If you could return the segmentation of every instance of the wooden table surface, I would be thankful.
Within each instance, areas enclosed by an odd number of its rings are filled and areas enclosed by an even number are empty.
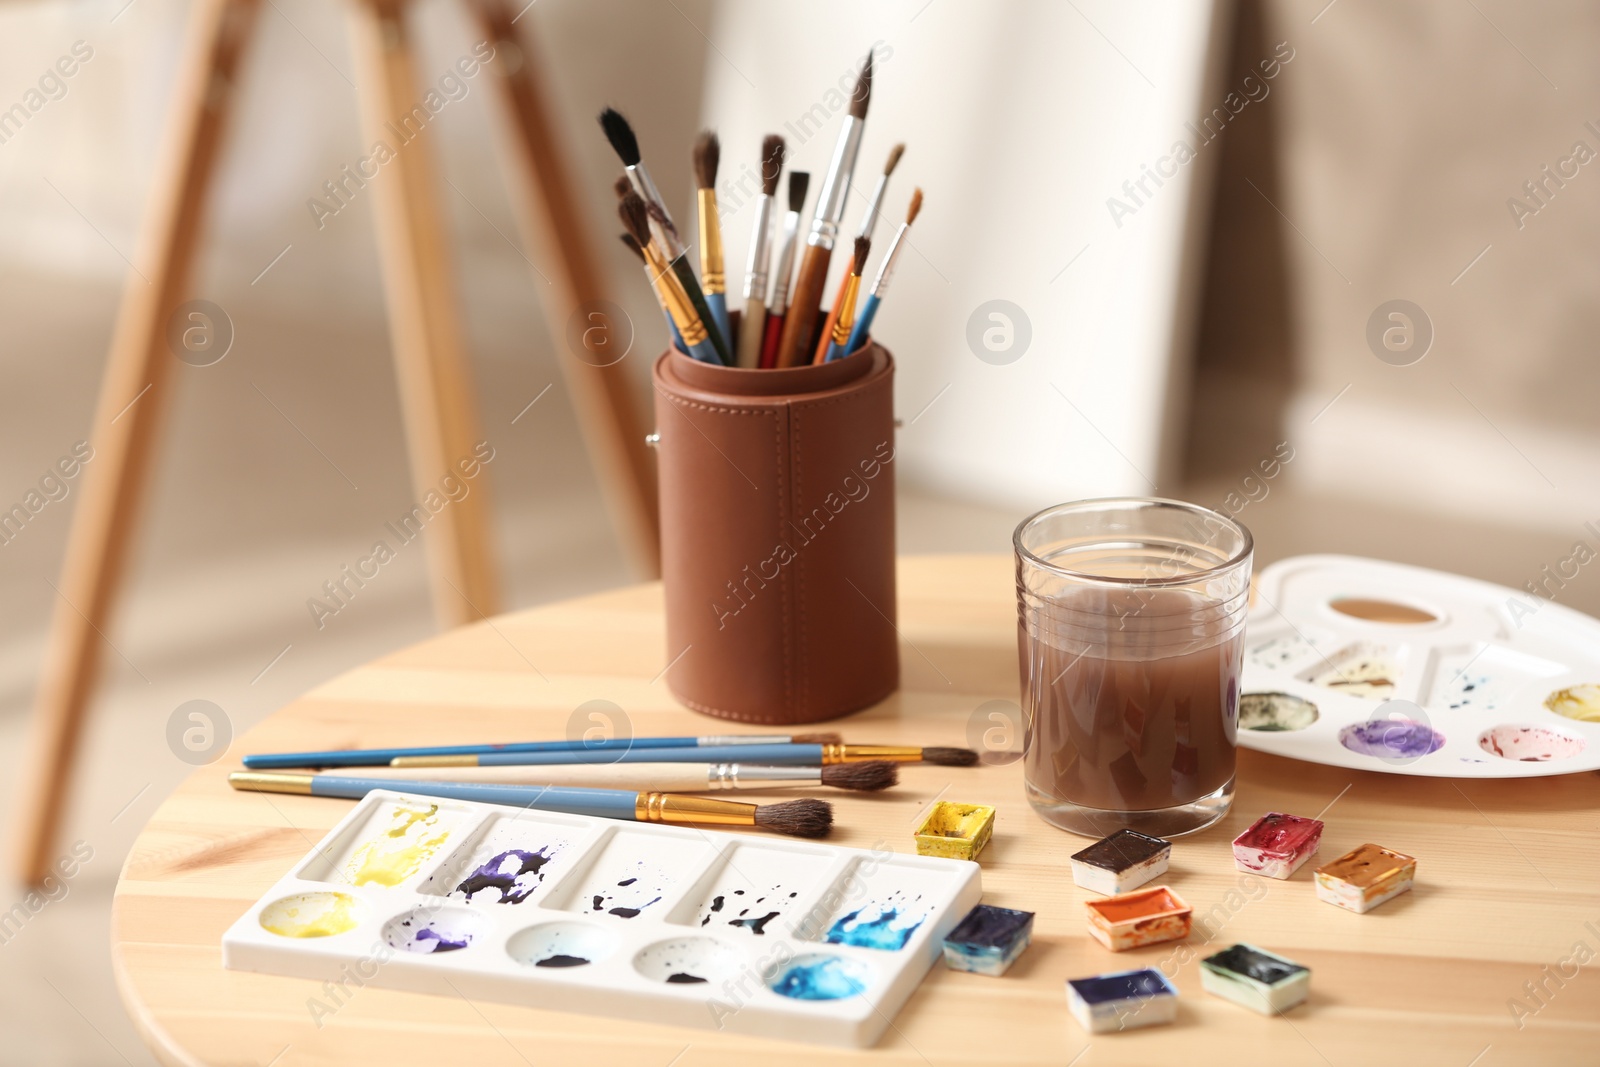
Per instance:
[[[1082,891],[1072,882],[1067,857],[1086,842],[1039,821],[1024,801],[1019,764],[964,769],[907,766],[898,789],[875,797],[836,793],[836,844],[913,851],[912,824],[936,796],[998,807],[994,838],[982,858],[985,902],[1037,912],[1033,945],[1002,979],[934,969],[873,1050],[838,1050],[452,998],[360,987],[334,1015],[315,1021],[307,1002],[323,993],[314,982],[221,969],[222,933],[349,809],[349,801],[232,792],[225,779],[242,752],[562,737],[577,706],[601,698],[626,709],[636,735],[731,731],[678,706],[667,690],[661,588],[652,583],[522,612],[446,633],[337,677],[277,712],[237,740],[226,758],[197,771],[156,812],[134,845],[116,890],[112,934],[117,983],[139,1031],[164,1063],[295,1066],[311,1064],[628,1065],[656,1067],[788,1062],[1081,1064],[1215,1063],[1473,1065],[1600,1062],[1600,977],[1580,964],[1600,956],[1600,785],[1594,773],[1516,781],[1456,781],[1348,771],[1241,750],[1236,805],[1222,824],[1176,843],[1169,883],[1194,906],[1198,924],[1185,953],[1168,944],[1112,955],[1087,936]],[[901,693],[838,725],[852,742],[966,744],[972,715],[985,701],[1018,699],[1011,561],[1001,557],[914,557],[900,561]],[[1268,809],[1315,815],[1325,809],[1324,857],[1372,840],[1419,857],[1416,889],[1363,917],[1315,900],[1309,866],[1284,883],[1236,872],[1228,842]],[[1179,1018],[1170,1026],[1090,1037],[1068,1016],[1063,979],[1162,963],[1177,967]],[[1313,968],[1311,1000],[1279,1018],[1264,1018],[1201,991],[1197,958],[1239,940],[1277,951]]]

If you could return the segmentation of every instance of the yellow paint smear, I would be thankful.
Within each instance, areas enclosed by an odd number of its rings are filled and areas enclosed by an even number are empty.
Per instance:
[[[1600,684],[1589,683],[1574,686],[1551,693],[1544,702],[1547,709],[1567,718],[1579,721],[1600,722]]]
[[[356,899],[343,894],[329,893],[312,895],[280,901],[264,910],[260,919],[261,927],[280,936],[298,938],[315,938],[335,935],[354,929],[359,923]]]
[[[354,886],[373,884],[394,887],[413,876],[450,836],[450,831],[439,827],[439,805],[429,805],[425,808],[397,805],[390,810],[391,826],[380,835],[363,843],[343,868]]]

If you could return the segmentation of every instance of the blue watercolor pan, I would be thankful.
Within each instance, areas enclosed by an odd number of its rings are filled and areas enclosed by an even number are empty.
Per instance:
[[[1108,1033],[1168,1023],[1176,1017],[1177,990],[1159,969],[1147,968],[1070,980],[1066,984],[1070,1010],[1075,1019],[1090,1033]]]
[[[944,960],[950,969],[999,977],[1030,944],[1034,913],[980,904],[965,916],[943,941]]]

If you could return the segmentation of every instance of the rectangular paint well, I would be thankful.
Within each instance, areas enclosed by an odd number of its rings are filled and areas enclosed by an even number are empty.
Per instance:
[[[703,866],[710,848],[705,838],[693,832],[664,835],[625,829],[613,831],[586,868],[575,872],[550,892],[544,906],[564,909],[587,916],[632,919],[645,912],[666,912],[680,882]]]
[[[1263,816],[1233,841],[1232,848],[1238,870],[1286,880],[1318,850],[1324,825],[1321,821],[1273,811]]]
[[[1169,841],[1122,829],[1071,856],[1074,882],[1081,887],[1103,894],[1125,893],[1158,877],[1168,870],[1172,846]]]
[[[1364,913],[1411,889],[1414,883],[1416,858],[1368,842],[1317,869],[1315,873],[1316,892],[1319,899],[1357,913]]]
[[[422,796],[391,801],[372,807],[370,817],[351,827],[327,848],[301,868],[298,875],[306,880],[333,882],[346,887],[374,886],[391,888],[412,883],[440,862],[479,818],[452,802]]]
[[[989,806],[940,801],[935,803],[914,833],[918,854],[975,861],[991,838],[996,809]]]
[[[1247,944],[1241,943],[1201,960],[1201,984],[1209,992],[1267,1016],[1280,1013],[1305,1000],[1309,993],[1310,970],[1303,965]]]
[[[1160,970],[1147,968],[1066,981],[1070,1012],[1083,1028],[1090,1033],[1109,1033],[1169,1023],[1176,1017],[1177,990]]]
[[[790,934],[788,929],[829,870],[831,858],[820,850],[768,847],[741,844],[728,850],[713,867],[710,877],[701,880],[668,921],[683,922],[707,934],[723,934],[767,939]]]
[[[1192,908],[1167,886],[1161,886],[1097,900],[1085,901],[1089,931],[1093,937],[1112,951],[1120,951],[1141,946],[1187,938],[1192,928]]]
[[[473,903],[521,904],[552,883],[570,859],[572,843],[589,832],[583,823],[562,816],[530,811],[520,811],[490,819],[418,887],[420,892],[451,896],[458,900]]]
[[[963,877],[966,867],[955,862],[935,861],[939,870],[921,869],[913,873],[897,865],[864,860],[849,868],[825,890],[819,903],[800,923],[796,931],[798,937],[834,944],[894,952],[906,947],[922,930],[930,915],[929,900],[944,881],[942,869],[948,867],[950,877]]]
[[[980,904],[965,916],[944,940],[943,951],[946,964],[951,970],[966,971],[997,977],[1003,974],[1030,943],[1035,913]]]

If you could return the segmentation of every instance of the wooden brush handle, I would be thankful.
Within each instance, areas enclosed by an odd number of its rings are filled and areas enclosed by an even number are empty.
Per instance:
[[[738,333],[737,357],[736,361],[737,367],[750,369],[757,368],[759,364],[765,326],[766,308],[761,296],[751,296],[747,300]]]
[[[795,285],[780,344],[777,364],[779,368],[793,367],[808,362],[817,312],[820,306],[832,251],[819,245],[808,245]]]

